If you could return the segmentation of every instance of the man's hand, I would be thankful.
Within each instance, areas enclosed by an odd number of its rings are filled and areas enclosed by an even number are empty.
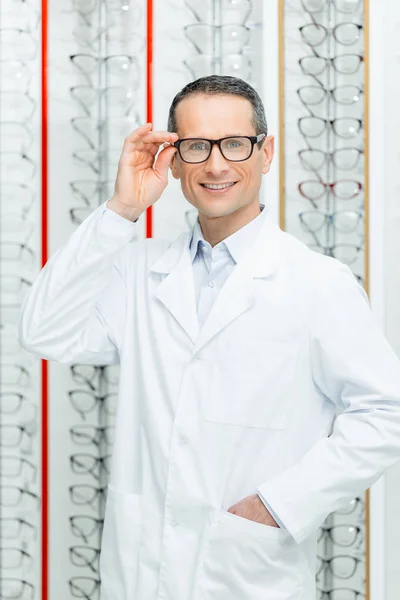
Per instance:
[[[229,508],[228,511],[241,517],[270,526],[279,527],[279,526],[273,518],[257,494],[255,494],[244,498]]]

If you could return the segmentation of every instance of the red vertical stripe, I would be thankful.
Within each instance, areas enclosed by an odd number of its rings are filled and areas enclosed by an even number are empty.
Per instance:
[[[48,256],[48,109],[48,83],[47,79],[48,45],[48,25],[47,0],[42,0],[41,7],[42,14],[41,45],[41,163],[41,260],[42,267],[47,262]],[[41,476],[41,596],[42,600],[48,600],[49,596],[48,589],[49,574],[48,555],[48,364],[46,360],[41,360]]]
[[[146,68],[146,90],[147,94],[146,101],[146,123],[153,122],[153,0],[147,0],[147,45]],[[152,205],[146,210],[146,238],[152,237],[153,233],[153,216]]]

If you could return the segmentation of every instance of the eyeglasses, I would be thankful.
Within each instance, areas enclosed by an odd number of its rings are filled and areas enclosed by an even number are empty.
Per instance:
[[[71,500],[74,504],[81,505],[91,505],[96,499],[100,497],[105,500],[107,495],[107,487],[105,486],[99,488],[88,484],[76,484],[69,487],[69,492]]]
[[[333,226],[338,231],[345,233],[351,233],[357,230],[358,226],[362,223],[362,213],[354,211],[339,211],[331,214],[327,214],[317,210],[312,210],[299,213],[299,219],[304,230],[308,232],[316,233],[328,225]]]
[[[108,474],[110,474],[111,453],[101,457],[86,453],[75,453],[70,456],[70,464],[73,472],[78,475],[82,474],[86,475],[91,474],[96,479],[100,479],[100,476],[103,470]],[[95,473],[97,469],[99,472]]]
[[[136,57],[127,55],[112,55],[104,57],[93,56],[93,55],[81,53],[79,54],[70,55],[70,59],[77,68],[86,78],[90,86],[91,83],[90,76],[96,68],[103,64],[106,66],[107,72],[111,75],[123,77],[125,81],[127,77],[132,85],[138,84],[140,80],[140,71]]]
[[[15,93],[18,92],[26,94],[31,82],[32,74],[25,62],[13,59],[8,61],[4,59],[0,60],[0,89],[4,92],[11,92]]]
[[[41,507],[40,506],[40,499],[38,495],[25,488],[21,488],[17,486],[4,485],[0,485],[0,505],[7,507],[14,507],[22,504],[24,499],[30,498],[35,501],[37,508]]]
[[[356,11],[362,4],[362,0],[357,0],[354,2],[349,2],[349,0],[300,0],[304,10],[312,14],[319,12],[323,10],[328,7],[329,3],[333,3],[332,4],[337,11],[343,13],[350,14]]]
[[[350,139],[355,137],[361,129],[363,125],[362,120],[350,117],[346,117],[333,119],[322,119],[324,118],[309,116],[311,117],[302,117],[298,119],[298,126],[301,132],[304,137],[318,137],[327,131],[328,127],[331,127],[335,135],[344,139]]]
[[[25,436],[27,437],[31,446],[33,437],[35,435],[35,431],[34,431],[25,425],[9,424],[0,424],[0,446],[5,447],[16,447],[20,446]]]
[[[361,535],[362,531],[360,527],[358,526],[341,524],[330,527],[320,527],[317,542],[319,543],[324,537],[328,536],[334,544],[344,547],[348,547],[353,546]]]
[[[247,80],[251,79],[251,71],[252,69],[250,60],[242,54],[224,55],[220,56],[214,55],[197,54],[186,57],[183,63],[188,69],[193,79],[203,77],[215,72],[217,69],[223,74],[238,77]]]
[[[36,110],[36,101],[28,93],[24,93],[17,91],[0,91],[0,101],[2,108],[3,120],[19,123],[29,122]]]
[[[299,191],[302,196],[311,201],[317,201],[328,193],[341,200],[349,200],[354,198],[359,195],[363,187],[361,183],[357,181],[348,179],[350,180],[340,180],[333,183],[327,183],[320,180],[309,180],[301,182],[298,186]]]
[[[0,535],[1,539],[16,539],[20,540],[25,538],[26,533],[29,531],[29,537],[34,540],[38,539],[37,538],[37,531],[36,527],[24,519],[20,518],[8,518],[0,517]]]
[[[100,587],[100,580],[89,577],[74,577],[68,580],[70,592],[76,598],[88,600],[92,600],[94,596]]]
[[[33,563],[33,559],[32,555],[27,552],[23,549],[4,547],[0,547],[0,563],[3,569],[22,569],[26,570],[30,568]],[[17,596],[8,596],[11,598],[15,598]],[[7,598],[7,596],[0,596],[3,598]]]
[[[105,141],[112,132],[113,140],[120,138],[123,139],[134,129],[139,126],[139,115],[137,112],[128,116],[108,117],[105,119],[101,120],[90,117],[75,117],[70,120],[72,126],[75,131],[89,146],[92,150],[96,150],[99,144],[103,146],[103,138]]]
[[[0,242],[0,255],[4,261],[11,261],[15,263],[19,262],[23,266],[32,266],[35,261],[35,255],[32,249],[27,244],[23,244],[15,242]]]
[[[91,516],[85,515],[77,515],[69,517],[71,529],[73,534],[77,537],[82,538],[88,545],[89,541],[89,538],[93,536],[95,533],[100,534],[102,530],[104,519],[99,519]]]
[[[0,371],[2,383],[6,385],[29,386],[31,382],[31,376],[29,372],[23,365],[1,362],[0,365]]]
[[[304,74],[314,76],[321,75],[330,64],[339,74],[352,74],[356,73],[364,59],[361,55],[348,53],[336,56],[332,58],[326,58],[314,55],[307,56],[298,60],[299,64]]]
[[[110,86],[103,89],[97,89],[91,86],[85,85],[79,85],[70,88],[70,92],[72,96],[82,108],[88,117],[93,116],[92,112],[97,109],[99,102],[103,101],[107,108],[107,114],[111,117],[129,116],[137,101],[137,93],[122,86]]]
[[[245,136],[227,137],[216,140],[197,138],[187,138],[178,140],[173,144],[178,150],[180,157],[185,163],[196,164],[207,161],[211,154],[212,149],[214,145],[218,146],[224,158],[232,162],[240,162],[249,159],[253,152],[254,145],[266,137],[266,133],[262,133],[256,136]]]
[[[34,138],[33,134],[28,127],[24,123],[11,121],[2,121],[2,139],[5,147],[11,152],[24,153],[28,152],[34,142]]]
[[[361,149],[349,147],[351,148],[341,148],[328,153],[321,150],[313,149],[301,150],[298,154],[302,164],[306,170],[319,170],[330,162],[334,165],[335,168],[343,170],[352,170],[356,168],[359,162],[361,157],[364,153]]]
[[[92,444],[98,447],[103,442],[108,445],[112,445],[114,441],[114,436],[115,426],[109,426],[97,427],[93,425],[83,425],[77,425],[71,426],[69,430],[72,442],[81,445],[90,445]]]
[[[69,552],[70,560],[73,565],[79,567],[86,567],[90,569],[97,574],[98,568],[97,564],[100,553],[100,551],[98,548],[79,545],[75,546],[69,546]]]
[[[224,23],[235,24],[242,24],[246,22],[252,10],[253,6],[251,0],[235,0],[233,3],[232,0],[221,0],[220,7],[220,12]],[[185,0],[185,4],[192,12],[195,18],[200,22],[209,23],[213,21],[213,10],[214,8],[212,0]]]
[[[21,477],[26,466],[29,469],[31,474],[30,481],[32,483],[36,481],[38,471],[37,466],[30,461],[25,458],[18,457],[14,456],[2,456],[0,460],[2,476],[12,478]]]
[[[27,581],[22,579],[13,578],[5,577],[1,577],[0,582],[0,598],[3,600],[13,600],[17,599],[30,600],[34,600],[34,595],[35,589],[33,585]]]
[[[88,206],[95,206],[93,200],[98,200],[100,195],[103,193],[105,198],[109,198],[113,195],[113,191],[115,182],[114,180],[101,181],[93,180],[76,180],[69,183],[69,184],[74,195],[77,199],[83,202]]]
[[[311,46],[317,46],[323,43],[329,35],[332,35],[337,42],[343,45],[352,45],[359,39],[363,26],[359,24],[349,22],[347,23],[341,23],[332,28],[328,28],[318,23],[310,23],[299,28],[303,41]]]
[[[358,557],[354,557],[347,555],[338,555],[329,559],[325,559],[319,556],[317,558],[316,576],[319,576],[323,570],[329,570],[333,576],[342,579],[349,579],[354,575],[359,565],[362,561]]]
[[[341,587],[338,587],[332,590],[327,590],[323,591],[318,588],[316,590],[320,593],[319,600],[358,600],[365,599],[365,594],[354,589]]]
[[[349,265],[355,262],[364,248],[363,245],[347,244],[338,244],[331,246],[323,246],[319,244],[309,245],[310,249],[319,253],[327,255],[333,257],[347,265]],[[344,514],[350,514],[348,513],[341,513]]]
[[[28,181],[33,179],[36,173],[36,165],[25,153],[15,152],[9,152],[0,152],[0,164],[2,164],[3,170],[2,175],[6,183],[25,183]]]
[[[364,500],[360,497],[356,497],[353,499],[348,503],[339,509],[334,512],[341,515],[348,515],[353,513],[360,507],[364,508],[365,505]]]
[[[301,102],[308,108],[308,106],[313,106],[321,104],[329,95],[337,104],[350,105],[355,104],[359,101],[363,91],[360,87],[353,85],[346,85],[338,86],[329,90],[319,85],[312,85],[308,86],[303,86],[297,90],[297,93]]]
[[[96,395],[93,391],[79,390],[73,390],[68,392],[70,400],[74,408],[81,416],[84,421],[86,419],[86,415],[92,411],[95,408],[100,406],[103,411],[107,414],[113,417],[116,413],[117,393],[110,393],[102,395]]]
[[[215,39],[214,41],[215,33],[219,35],[221,50],[221,54],[240,54],[243,48],[249,41],[250,29],[243,25],[234,25],[230,24],[224,25],[211,25],[203,23],[188,25],[184,27],[184,32],[187,38],[191,41],[198,52],[202,54],[213,54]]]
[[[37,413],[37,407],[32,403],[31,399],[24,395],[16,392],[0,392],[0,414],[14,414],[18,412],[23,408],[25,412],[26,403],[30,404],[29,405],[29,409],[32,414],[28,420],[32,420],[36,417]]]
[[[81,384],[82,383],[89,386],[91,390],[95,391],[102,379],[109,385],[117,385],[119,380],[119,365],[110,365],[104,366],[80,364],[71,365],[71,374],[74,381]],[[98,383],[93,383],[96,378],[98,379]]]
[[[37,52],[37,45],[36,41],[29,31],[19,28],[5,27],[0,29],[0,45],[3,49],[3,53],[2,55],[4,59],[17,59],[21,61],[30,61],[35,59]]]

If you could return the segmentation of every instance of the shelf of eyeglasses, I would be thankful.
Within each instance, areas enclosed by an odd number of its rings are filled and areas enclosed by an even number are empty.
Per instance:
[[[97,84],[99,69],[104,68],[106,74],[108,79],[108,85],[119,84],[129,81],[130,85],[137,90],[141,83],[143,75],[137,56],[125,54],[119,54],[102,56],[86,53],[77,53],[69,56],[70,61],[76,69],[76,73],[82,75],[88,85]]]
[[[357,583],[361,583],[363,578],[365,575],[365,554],[353,555],[342,553],[344,554],[336,554],[328,559],[318,554],[316,562],[316,581],[321,581],[325,575],[329,575],[335,579],[343,581],[353,579],[357,580]]]
[[[229,0],[220,0],[217,5],[214,0],[184,0],[184,6],[189,9],[189,13],[194,19],[200,23],[216,23],[221,25],[226,24],[244,24],[251,16],[252,12],[259,2],[256,0],[236,0],[236,3]],[[175,3],[169,2],[178,10],[183,5]]]
[[[365,591],[358,590],[353,587],[349,587],[341,586],[330,587],[325,590],[318,586],[317,587],[317,600],[365,600],[366,596]],[[363,590],[365,590],[367,586],[363,586]]]
[[[98,600],[99,596],[100,586],[100,579],[97,577],[92,577],[77,576],[69,579],[68,584],[71,596],[75,598],[83,598],[86,600]]]

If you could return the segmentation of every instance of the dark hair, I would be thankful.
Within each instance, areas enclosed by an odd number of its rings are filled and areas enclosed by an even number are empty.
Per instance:
[[[252,121],[256,134],[264,133],[268,133],[264,107],[261,98],[255,89],[245,81],[237,77],[222,75],[209,75],[190,82],[174,97],[169,110],[168,123],[167,129],[171,132],[177,132],[176,108],[183,99],[191,95],[197,94],[220,95],[233,95],[242,97],[248,100],[252,106]],[[259,142],[260,146],[263,141]]]

